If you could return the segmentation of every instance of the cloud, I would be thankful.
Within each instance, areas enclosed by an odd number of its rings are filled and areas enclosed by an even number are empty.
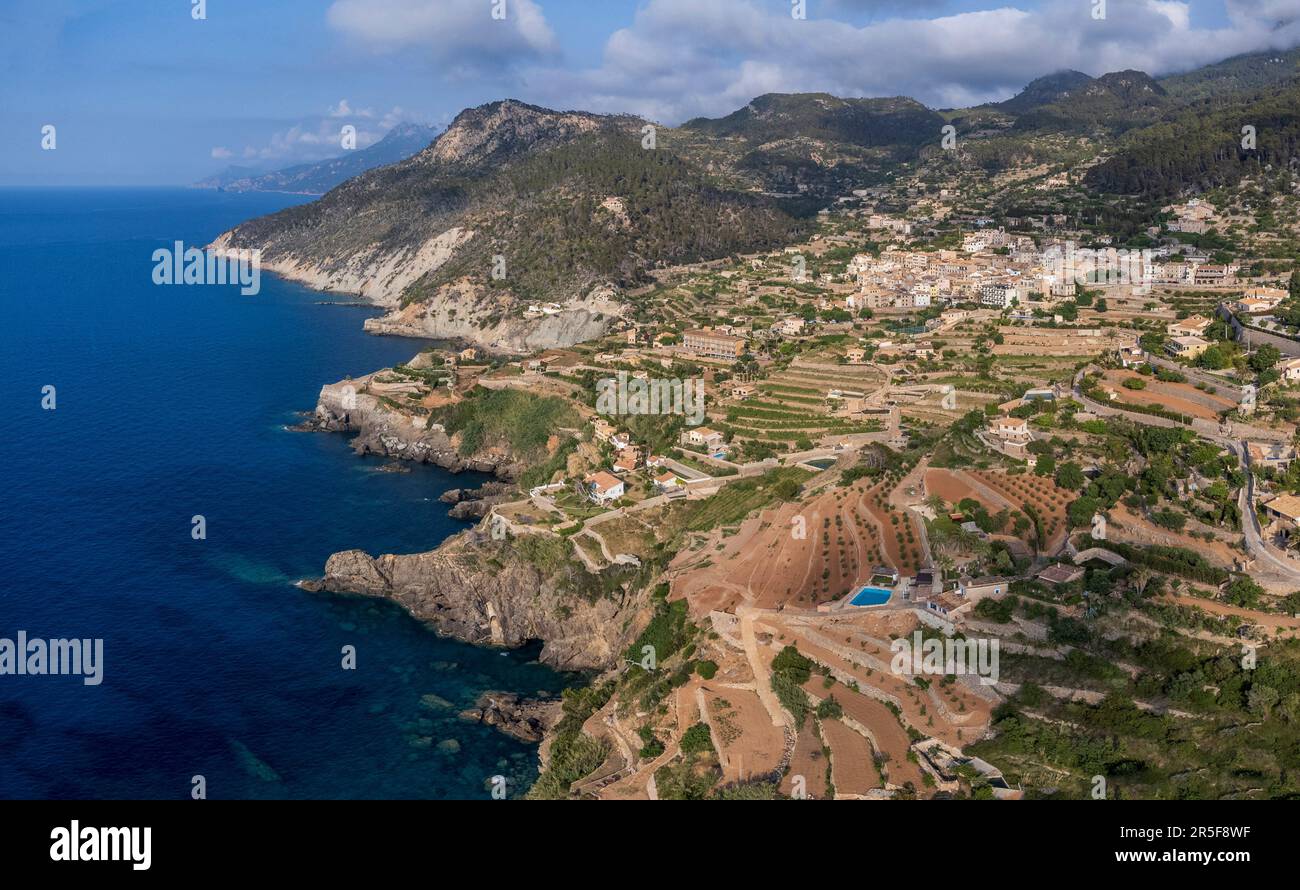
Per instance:
[[[861,26],[818,16],[810,4],[808,20],[793,20],[786,5],[747,0],[646,0],[629,25],[608,37],[599,67],[578,71],[538,64],[525,74],[532,102],[605,111],[629,111],[672,124],[693,116],[726,114],[762,93],[823,91],[843,96],[910,96],[935,107],[962,106],[1009,97],[1034,78],[1070,67],[1094,75],[1131,67],[1157,74],[1189,69],[1239,53],[1300,44],[1300,0],[1226,0],[1227,24],[1216,28],[1194,28],[1189,4],[1178,0],[1109,0],[1105,20],[1092,19],[1092,4],[1075,0],[1046,0],[1032,8],[1001,7],[920,18],[887,17]]]
[[[222,160],[232,158],[234,153],[229,149],[221,146],[211,148],[211,156],[213,159]]]
[[[506,68],[558,58],[560,45],[535,0],[501,0],[505,17],[493,18],[495,3],[483,0],[334,0],[327,12],[327,23],[344,36],[376,52],[417,49],[442,66],[467,72]]]

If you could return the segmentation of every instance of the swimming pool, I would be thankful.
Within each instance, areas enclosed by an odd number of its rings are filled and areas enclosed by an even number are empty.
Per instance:
[[[850,602],[851,605],[860,606],[872,606],[886,603],[892,595],[892,590],[878,587],[866,586],[859,590]]]

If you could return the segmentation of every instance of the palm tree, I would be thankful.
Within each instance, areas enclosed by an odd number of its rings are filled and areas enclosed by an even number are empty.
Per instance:
[[[1132,574],[1131,579],[1134,589],[1139,597],[1143,596],[1147,587],[1154,575],[1149,568],[1142,566],[1138,566]]]

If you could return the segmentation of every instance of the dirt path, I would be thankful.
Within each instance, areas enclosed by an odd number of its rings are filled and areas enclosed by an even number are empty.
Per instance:
[[[788,723],[787,715],[771,687],[770,662],[764,659],[760,653],[754,625],[755,613],[750,607],[742,607],[736,611],[740,622],[741,635],[743,647],[755,679],[755,690],[774,726],[783,727]]]

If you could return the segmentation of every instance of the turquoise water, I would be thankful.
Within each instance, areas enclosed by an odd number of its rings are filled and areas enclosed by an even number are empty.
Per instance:
[[[356,458],[343,435],[293,433],[284,428],[313,407],[320,385],[406,360],[423,346],[419,341],[367,336],[360,327],[369,310],[317,304],[336,299],[264,275],[258,296],[241,296],[236,288],[153,286],[151,251],[179,239],[200,246],[232,224],[303,200],[299,197],[176,190],[61,190],[0,190],[0,302],[7,322],[0,343],[0,489],[6,494],[0,516],[0,636],[103,638],[103,685],[87,687],[74,677],[0,677],[0,797],[187,798],[194,775],[205,776],[209,798],[482,798],[487,777],[503,773],[517,792],[535,776],[535,749],[455,716],[487,688],[554,693],[572,680],[535,663],[535,652],[500,653],[438,638],[395,607],[375,600],[306,594],[291,583],[320,574],[329,553],[357,546],[372,553],[426,551],[460,528],[437,496],[483,479],[420,466],[410,473],[376,472],[384,461]],[[57,410],[41,411],[41,388],[57,386]],[[208,539],[192,541],[190,519],[206,516]],[[341,669],[342,647],[357,647],[357,671]]]
[[[892,591],[884,588],[865,586],[859,590],[850,602],[853,606],[871,606],[883,604],[889,600],[892,595]]]

